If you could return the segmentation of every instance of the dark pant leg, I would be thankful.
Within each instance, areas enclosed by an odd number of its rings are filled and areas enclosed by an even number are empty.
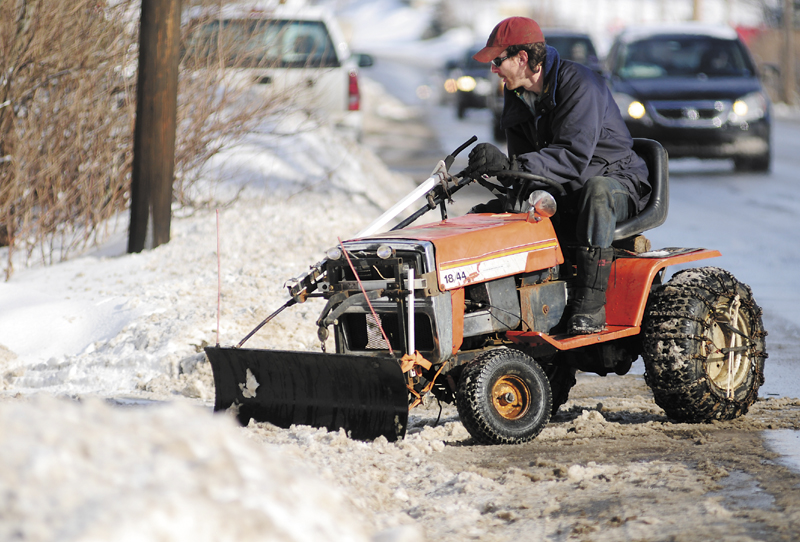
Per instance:
[[[576,227],[576,236],[579,246],[606,248],[610,247],[614,239],[614,233],[617,222],[630,218],[633,207],[629,193],[625,186],[617,180],[606,177],[591,177],[582,189],[579,200],[579,211]]]

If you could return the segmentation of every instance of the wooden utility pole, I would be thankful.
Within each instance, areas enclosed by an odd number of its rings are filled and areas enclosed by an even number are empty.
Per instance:
[[[170,230],[177,110],[177,94],[180,30],[180,0],[141,0],[141,8],[136,118],[134,136],[128,252],[132,253],[156,247],[170,241]]]
[[[784,0],[783,5],[783,29],[784,39],[781,71],[782,77],[782,96],[785,103],[789,105],[794,105],[796,85],[795,60],[794,39],[794,0]]]
[[[692,21],[700,21],[702,18],[702,0],[693,0],[693,6]]]

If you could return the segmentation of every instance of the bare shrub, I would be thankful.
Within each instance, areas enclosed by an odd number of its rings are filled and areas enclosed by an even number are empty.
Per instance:
[[[70,0],[0,0],[0,246],[7,245],[6,280],[12,275],[14,261],[53,263],[64,260],[69,254],[103,240],[129,205],[135,103],[139,0]],[[174,200],[183,205],[208,205],[191,194],[191,188],[197,181],[207,160],[258,126],[264,118],[285,108],[290,97],[286,94],[259,95],[230,77],[232,70],[250,60],[228,50],[230,45],[216,35],[213,50],[185,49],[180,69],[175,166]],[[182,28],[184,44],[199,27],[214,21],[214,12],[195,18]],[[222,5],[219,0],[203,4]]]
[[[112,96],[117,90],[130,40],[121,21],[125,4],[107,8],[95,1],[79,0],[64,3],[51,0],[1,1],[0,4],[0,181],[0,223],[5,231],[8,247],[7,277],[11,275],[13,249],[23,250],[29,259],[37,246],[42,262],[49,263],[64,258],[68,252],[86,244],[106,221],[124,208],[130,158],[130,137],[132,113],[123,107],[111,112]]]

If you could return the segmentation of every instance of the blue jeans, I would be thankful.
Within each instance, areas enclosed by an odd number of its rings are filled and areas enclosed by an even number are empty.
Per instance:
[[[612,178],[598,176],[590,178],[579,193],[577,216],[575,224],[575,238],[579,246],[606,248],[610,247],[614,239],[614,233],[617,223],[631,217],[633,207],[628,190],[623,184]]]

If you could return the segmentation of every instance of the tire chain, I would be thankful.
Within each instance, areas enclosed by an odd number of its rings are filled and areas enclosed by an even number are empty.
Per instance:
[[[652,390],[657,403],[674,419],[693,422],[715,419],[732,419],[745,413],[757,397],[758,388],[763,382],[763,361],[767,356],[763,349],[763,338],[766,334],[761,323],[761,310],[753,299],[750,288],[737,280],[728,272],[718,268],[711,267],[698,270],[688,270],[677,273],[672,279],[653,294],[643,327],[644,335],[645,380]],[[750,348],[748,354],[754,381],[742,399],[726,399],[715,394],[706,374],[698,375],[696,371],[687,369],[705,361],[705,357],[693,351],[699,349],[699,343],[708,341],[707,337],[687,328],[697,326],[706,332],[712,324],[707,318],[715,318],[715,301],[722,297],[732,297],[739,294],[751,320]],[[697,304],[705,308],[706,318],[698,317],[703,311]]]

